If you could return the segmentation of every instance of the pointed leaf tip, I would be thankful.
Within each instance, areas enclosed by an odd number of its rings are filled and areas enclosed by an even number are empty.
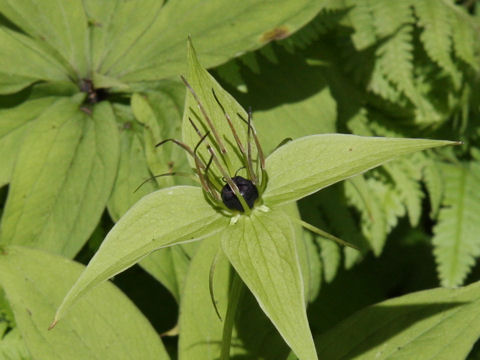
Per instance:
[[[49,331],[53,329],[56,325],[58,321],[56,318],[55,318],[49,326],[47,330]]]

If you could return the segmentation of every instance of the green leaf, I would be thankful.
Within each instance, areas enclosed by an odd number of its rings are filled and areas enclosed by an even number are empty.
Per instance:
[[[241,119],[247,120],[248,116],[246,112],[238,102],[216,82],[216,80],[199,64],[194,48],[189,40],[188,45],[188,68],[187,79],[197,96],[211,122],[216,130],[215,134],[199,107],[191,92],[187,90],[185,108],[182,125],[183,141],[193,149],[201,139],[189,121],[191,119],[204,136],[208,130],[210,132],[206,140],[213,146],[217,157],[224,159],[219,148],[218,139],[222,142],[227,152],[230,164],[224,162],[224,166],[232,176],[237,169],[244,167],[244,162],[240,156],[235,140],[224,113],[222,107],[229,116],[241,142],[246,150],[247,142],[247,126]],[[207,149],[203,146],[198,149],[199,156],[207,163],[210,155]],[[212,169],[219,178],[224,175]],[[195,167],[193,159],[189,158],[190,164]],[[256,149],[253,145],[252,150]],[[255,156],[255,152],[251,153]]]
[[[18,152],[19,145],[29,124],[34,120],[54,102],[56,98],[50,97],[37,100],[29,101],[11,109],[5,109],[0,111],[0,152],[2,155],[0,158],[0,186],[10,182],[11,176]]]
[[[476,283],[467,287],[456,289],[437,289],[422,291],[382,302],[360,311],[316,339],[319,358],[332,360],[339,359],[416,359],[420,360],[434,359],[439,360],[464,359],[480,335],[480,284]]]
[[[266,159],[266,169],[269,175],[269,181],[263,197],[266,204],[270,205],[294,201],[306,196],[334,183],[363,172],[380,165],[401,155],[434,147],[454,144],[456,142],[420,139],[365,137],[337,134],[315,135],[295,140],[281,147]]]
[[[450,20],[451,16],[451,9],[448,9],[446,2],[433,0],[413,1],[416,13],[419,18],[418,24],[423,28],[420,38],[427,53],[433,61],[435,61],[439,66],[445,70],[458,82],[458,71],[455,66],[451,57],[452,47],[452,35],[453,31]]]
[[[4,15],[27,33],[48,45],[50,50],[68,62],[76,75],[78,79],[86,77],[89,64],[90,51],[87,24],[87,20],[81,0],[61,1],[48,1],[26,0],[20,1],[0,0],[0,7]]]
[[[4,288],[15,315],[17,325],[30,352],[35,359],[59,359],[79,360],[100,358],[105,359],[169,359],[156,332],[141,313],[125,295],[111,284],[106,283],[99,286],[81,301],[69,314],[68,318],[54,330],[48,331],[48,324],[63,295],[70,285],[79,275],[84,267],[64,258],[33,249],[12,246],[6,248],[4,253],[0,255],[0,284]]]
[[[289,219],[282,211],[277,210],[265,213],[255,212],[249,217],[244,216],[240,217],[237,223],[231,225],[223,232],[222,241],[222,248],[237,272],[256,298],[263,311],[270,319],[284,339],[300,359],[313,359],[317,358],[306,315],[305,299],[300,267],[294,237],[294,229]]]
[[[32,359],[32,358],[28,351],[18,328],[14,328],[7,333],[3,338],[0,338],[0,358],[4,360],[28,360]]]
[[[443,286],[457,286],[462,284],[470,270],[475,263],[475,258],[480,256],[480,243],[479,239],[480,225],[479,217],[480,211],[480,194],[478,190],[480,186],[480,166],[473,164],[469,166],[465,164],[456,165],[445,165],[441,167],[443,178],[445,182],[445,193],[438,217],[438,222],[434,229],[433,246],[440,279]]]
[[[220,248],[220,236],[216,235],[202,241],[197,252],[191,262],[187,275],[180,305],[180,315],[179,326],[182,330],[179,336],[179,359],[185,359],[208,360],[218,358],[220,354],[223,324],[216,314],[209,291],[209,275],[211,265]],[[221,314],[225,314],[228,301],[229,263],[225,256],[220,256],[215,266],[213,285],[216,304]]]
[[[184,42],[189,35],[194,39],[203,63],[207,67],[218,65],[243,52],[253,50],[272,40],[281,39],[290,35],[313,18],[323,6],[322,2],[309,0],[291,1],[283,0],[272,3],[249,0],[232,5],[230,1],[224,0],[213,1],[203,4],[190,0],[169,1],[160,9],[161,3],[150,0],[133,5],[123,5],[119,10],[119,15],[105,21],[99,20],[97,32],[108,32],[112,31],[112,35],[98,35],[105,44],[115,44],[109,51],[101,55],[102,60],[100,70],[101,74],[107,74],[127,83],[149,80],[156,80],[176,75],[185,71],[185,53]],[[140,19],[132,29],[125,28],[132,17]],[[131,7],[129,12],[125,7]]]
[[[52,56],[46,52],[34,41],[30,38],[24,35],[0,26],[0,94],[7,94],[16,92],[38,80],[59,81],[63,81],[68,80],[67,74],[63,69],[60,63]]]
[[[134,205],[117,223],[109,233],[81,276],[69,291],[58,310],[55,318],[56,322],[74,302],[93,287],[133,265],[153,251],[165,247],[180,243],[195,241],[210,235],[224,228],[229,220],[213,210],[204,197],[202,190],[198,187],[178,186],[157,191],[146,196]]]
[[[63,98],[56,101],[31,124],[20,149],[13,173],[1,225],[1,243],[32,246],[63,254],[69,257],[74,256],[83,245],[94,229],[103,211],[113,184],[118,160],[118,135],[113,114],[109,103],[103,102],[95,106],[91,117],[78,110],[84,95],[79,95],[72,98]]]

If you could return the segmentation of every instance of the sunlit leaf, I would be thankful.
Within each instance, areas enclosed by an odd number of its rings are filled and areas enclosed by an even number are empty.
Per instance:
[[[107,201],[116,173],[118,157],[118,135],[112,111],[108,102],[102,102],[95,106],[91,116],[79,110],[82,95],[71,98],[60,98],[38,117],[29,127],[14,168],[4,213],[2,219],[0,241],[4,244],[26,245],[44,249],[71,257],[77,253],[97,224]]]
[[[34,359],[69,360],[128,358],[135,359],[169,359],[167,354],[156,332],[141,313],[125,295],[110,283],[105,283],[99,286],[81,300],[76,308],[71,311],[66,320],[52,331],[46,330],[56,308],[65,292],[82,271],[84,267],[64,258],[36,250],[12,246],[6,248],[0,256],[0,285],[4,288],[15,315],[15,320],[29,351]]]
[[[365,137],[337,134],[330,134],[326,135],[314,135],[295,140],[281,147],[266,159],[266,168],[269,175],[269,182],[263,197],[266,204],[277,204],[297,200],[332,184],[366,171],[401,155],[434,147],[455,144],[455,142],[447,141],[416,139]]]
[[[31,36],[44,42],[48,45],[50,52],[55,54],[57,58],[64,59],[79,78],[86,77],[89,64],[89,55],[90,55],[87,18],[85,14],[81,0],[61,1],[53,1],[24,0],[20,1],[0,0],[0,7],[3,14],[10,20]]]
[[[197,187],[179,186],[156,191],[146,196],[134,205],[117,223],[109,233],[81,276],[67,294],[56,314],[57,321],[63,314],[76,300],[93,287],[133,265],[153,251],[165,247],[184,242],[188,242],[200,239],[216,232],[223,228],[229,220],[216,212],[205,200],[201,189]]]
[[[476,283],[466,287],[457,289],[433,289],[407,295],[376,304],[358,312],[332,329],[316,339],[318,353],[320,358],[332,360],[339,359],[416,359],[420,360],[433,359],[445,360],[456,359],[464,359],[480,335],[480,322],[476,320],[480,315],[480,284]]]
[[[282,211],[276,210],[265,213],[256,212],[249,217],[241,217],[236,224],[230,226],[223,232],[222,241],[222,248],[237,272],[256,298],[263,311],[270,319],[286,342],[300,359],[317,359],[316,354],[306,315],[305,300],[302,279],[294,237],[294,229],[288,217]]]

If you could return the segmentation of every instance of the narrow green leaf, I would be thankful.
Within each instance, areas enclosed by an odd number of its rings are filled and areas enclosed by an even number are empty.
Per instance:
[[[0,254],[0,285],[4,288],[15,315],[17,325],[33,359],[63,360],[106,359],[169,359],[167,354],[156,332],[141,313],[125,295],[110,283],[102,284],[80,301],[77,307],[71,311],[68,318],[54,330],[48,331],[48,325],[63,295],[70,285],[79,275],[84,267],[67,259],[40,251],[21,247],[6,247],[4,254]]]
[[[316,359],[317,357],[306,315],[305,300],[300,268],[294,237],[294,229],[289,219],[283,212],[278,210],[265,213],[255,211],[250,217],[242,216],[236,224],[230,226],[223,232],[222,241],[222,248],[237,272],[256,298],[263,311],[270,319],[284,339],[300,359]]]
[[[314,135],[295,140],[283,146],[277,150],[266,159],[266,168],[269,175],[269,182],[263,197],[266,205],[295,201],[332,184],[366,171],[401,155],[434,147],[454,144],[456,142],[420,139],[365,137],[337,134],[329,134],[327,135]]]
[[[160,9],[158,3],[151,7],[151,11],[141,19],[142,5],[137,6],[130,12],[122,11],[120,17],[111,21],[115,34],[110,41],[121,47],[122,51],[113,50],[105,55],[101,67],[101,73],[114,76],[125,82],[135,82],[147,80],[155,80],[172,76],[184,72],[186,68],[184,61],[185,55],[184,42],[189,35],[194,39],[205,67],[211,67],[224,62],[240,53],[258,48],[270,41],[287,37],[313,18],[323,6],[322,1],[302,0],[293,2],[286,0],[277,1],[273,3],[250,0],[239,2],[234,5],[228,0],[218,0],[200,4],[191,0],[180,0],[178,1],[169,1]],[[133,27],[132,32],[123,30],[117,23],[123,24],[132,16],[140,18],[145,30],[140,33],[138,25]],[[98,31],[109,30],[108,25],[99,27]]]
[[[55,58],[46,52],[34,41],[30,38],[24,35],[5,28],[1,26],[0,31],[0,94],[6,94],[18,91],[36,81],[42,80],[55,81],[63,81],[68,80],[66,72]]]
[[[70,257],[76,254],[94,229],[103,211],[113,184],[118,160],[118,134],[113,114],[109,103],[103,102],[95,106],[91,117],[78,110],[84,95],[80,95],[73,98],[61,98],[39,116],[29,128],[18,156],[13,173],[7,201],[2,219],[0,241],[4,244],[15,244],[32,246],[63,254]]]
[[[478,235],[480,231],[480,194],[478,190],[480,186],[480,167],[476,164],[469,165],[463,164],[459,165],[442,165],[442,177],[445,182],[445,195],[438,216],[438,222],[434,228],[433,246],[440,279],[443,286],[457,286],[462,284],[470,270],[475,263],[475,258],[480,256],[480,243]]]
[[[204,198],[203,191],[199,187],[179,186],[157,191],[146,196],[134,205],[117,223],[109,233],[81,276],[69,291],[58,310],[55,318],[56,322],[74,302],[93,287],[133,265],[153,251],[165,247],[184,242],[188,242],[200,239],[210,235],[223,228],[230,221],[225,217],[214,211]]]
[[[208,130],[210,133],[206,140],[215,148],[216,153],[219,158],[221,153],[216,136],[216,134],[226,149],[231,166],[227,169],[232,176],[237,169],[244,167],[244,163],[240,157],[235,140],[224,113],[222,107],[229,116],[241,142],[245,149],[247,149],[247,125],[241,120],[240,116],[247,121],[248,114],[236,100],[218,84],[214,78],[204,69],[198,61],[195,51],[190,41],[188,43],[188,68],[187,79],[197,96],[211,122],[216,130],[215,135],[204,116],[191,92],[187,90],[187,93],[182,125],[183,141],[193,149],[200,139],[194,128],[190,123],[189,118],[193,121],[202,133],[203,136]],[[203,158],[205,163],[207,163],[210,155],[204,145],[198,149],[198,154]],[[193,159],[189,158],[190,164],[194,167]],[[224,176],[217,171],[217,176]],[[251,150],[256,150],[254,145]],[[228,167],[229,163],[222,166]],[[215,99],[214,93],[219,101]]]
[[[316,339],[319,358],[332,360],[339,359],[415,359],[422,360],[433,359],[437,360],[464,359],[480,335],[480,284],[476,283],[467,287],[456,289],[437,289],[422,291],[379,303],[358,312],[332,329]]]
[[[89,64],[90,51],[87,24],[87,20],[81,0],[59,1],[49,1],[27,0],[18,1],[6,0],[0,0],[0,7],[4,15],[23,30],[39,40],[48,44],[51,49],[65,59],[71,66],[79,78],[86,77]]]

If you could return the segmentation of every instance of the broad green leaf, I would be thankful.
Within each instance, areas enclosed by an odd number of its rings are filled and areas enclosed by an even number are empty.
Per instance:
[[[287,37],[313,18],[323,6],[323,1],[302,0],[295,2],[284,0],[273,3],[249,0],[236,3],[232,6],[231,1],[219,0],[201,4],[192,0],[181,0],[177,1],[169,1],[160,9],[160,1],[142,18],[144,13],[143,4],[140,4],[129,12],[122,8],[118,19],[108,20],[106,26],[99,26],[98,31],[108,31],[111,23],[113,35],[104,35],[108,42],[116,44],[114,49],[103,56],[100,72],[117,78],[124,82],[135,82],[165,78],[184,72],[186,68],[184,64],[185,53],[184,42],[190,34],[194,39],[204,65],[210,67],[217,65],[243,52],[258,48],[270,41]],[[121,27],[132,17],[141,19],[142,25],[136,25],[126,31]],[[141,1],[146,4],[153,1]],[[121,47],[122,51],[114,50]]]
[[[34,120],[54,102],[55,98],[51,97],[37,100],[28,101],[14,108],[2,110],[0,112],[0,152],[3,156],[0,156],[0,187],[10,181],[11,175],[21,141],[28,125]]]
[[[285,341],[300,359],[316,359],[317,357],[306,315],[305,299],[299,261],[295,244],[294,229],[288,217],[281,210],[275,210],[265,213],[256,211],[249,217],[241,216],[236,224],[231,225],[224,230],[222,237],[222,248],[237,272],[256,298],[261,308],[275,326]]]
[[[63,98],[56,101],[33,122],[25,135],[13,172],[1,225],[1,243],[32,246],[63,254],[69,257],[74,256],[83,245],[95,227],[103,211],[113,184],[118,160],[118,134],[110,103],[104,102],[95,105],[91,117],[78,109],[84,95],[79,95],[72,98]]]
[[[86,77],[89,64],[90,51],[87,24],[87,20],[81,0],[59,1],[15,0],[0,0],[0,4],[1,12],[10,20],[27,33],[44,43],[48,44],[50,50],[67,61],[79,79]]]
[[[434,140],[394,138],[366,137],[338,134],[329,134],[327,135],[314,135],[295,140],[281,147],[266,159],[266,168],[269,175],[269,181],[263,197],[266,204],[270,205],[295,201],[334,183],[348,178],[380,165],[401,155],[434,147],[457,144],[455,142]]]
[[[433,289],[410,294],[373,305],[358,312],[316,339],[319,358],[332,360],[339,359],[433,359],[437,360],[464,359],[480,335],[480,283],[475,283],[467,287],[456,289]]]
[[[225,314],[228,300],[231,268],[227,258],[220,251],[220,236],[215,236],[201,242],[200,246],[191,263],[183,292],[180,313],[179,359],[211,360],[219,357],[222,339],[223,322],[218,317],[215,312],[209,290],[209,273],[214,258],[218,255],[214,273],[213,285],[216,304],[222,317],[225,318]],[[264,359],[275,360],[284,358],[289,350],[283,340],[275,330],[269,320],[258,306],[254,297],[249,293],[244,293],[239,304],[232,336],[232,346],[230,352],[232,358]]]
[[[247,149],[247,126],[240,117],[246,121],[248,117],[247,113],[235,99],[219,85],[216,81],[199,63],[194,48],[189,40],[188,45],[188,66],[187,79],[190,85],[194,90],[198,98],[215,129],[215,134],[199,107],[191,91],[187,91],[184,115],[182,125],[183,141],[193,149],[201,139],[189,121],[191,119],[204,136],[208,130],[210,133],[206,140],[214,149],[218,158],[222,158],[218,140],[222,142],[227,152],[230,164],[224,162],[224,166],[231,176],[240,168],[244,167],[244,162],[240,156],[234,136],[222,109],[228,114],[242,144],[245,150]],[[205,146],[201,146],[198,150],[199,156],[207,163],[210,155]],[[218,177],[222,177],[218,170],[212,169]],[[189,157],[190,164],[195,167],[194,161]],[[256,146],[252,145],[252,151]]]
[[[125,295],[109,282],[99,286],[78,303],[77,307],[71,311],[66,319],[54,329],[48,332],[47,328],[56,308],[70,285],[79,275],[85,267],[67,259],[41,251],[20,247],[10,246],[0,256],[0,285],[4,288],[15,315],[17,325],[28,348],[34,359],[64,360],[62,359],[169,359],[167,354],[156,332],[141,313]]]
[[[215,211],[207,202],[200,187],[178,186],[157,191],[146,196],[134,205],[117,223],[109,233],[81,276],[69,291],[58,310],[55,320],[59,319],[68,308],[79,298],[95,286],[133,265],[153,251],[160,248],[201,239],[214,233],[225,227],[229,220]]]
[[[4,94],[13,93],[39,80],[58,81],[68,80],[67,74],[62,68],[61,64],[53,57],[42,49],[37,43],[30,38],[24,35],[2,27],[0,27],[0,94]]]
[[[438,217],[438,222],[434,228],[433,245],[437,268],[442,285],[450,287],[460,285],[464,282],[467,275],[475,264],[475,260],[480,254],[480,243],[478,234],[480,230],[480,194],[478,190],[480,185],[480,166],[476,164],[461,164],[457,165],[442,165],[441,170],[445,185],[445,193]]]
[[[138,0],[134,1],[116,0],[105,1],[89,0],[82,1],[90,23],[92,50],[92,67],[98,70],[111,66],[129,52],[131,47],[135,45],[146,31],[151,27],[163,6],[164,0]]]

